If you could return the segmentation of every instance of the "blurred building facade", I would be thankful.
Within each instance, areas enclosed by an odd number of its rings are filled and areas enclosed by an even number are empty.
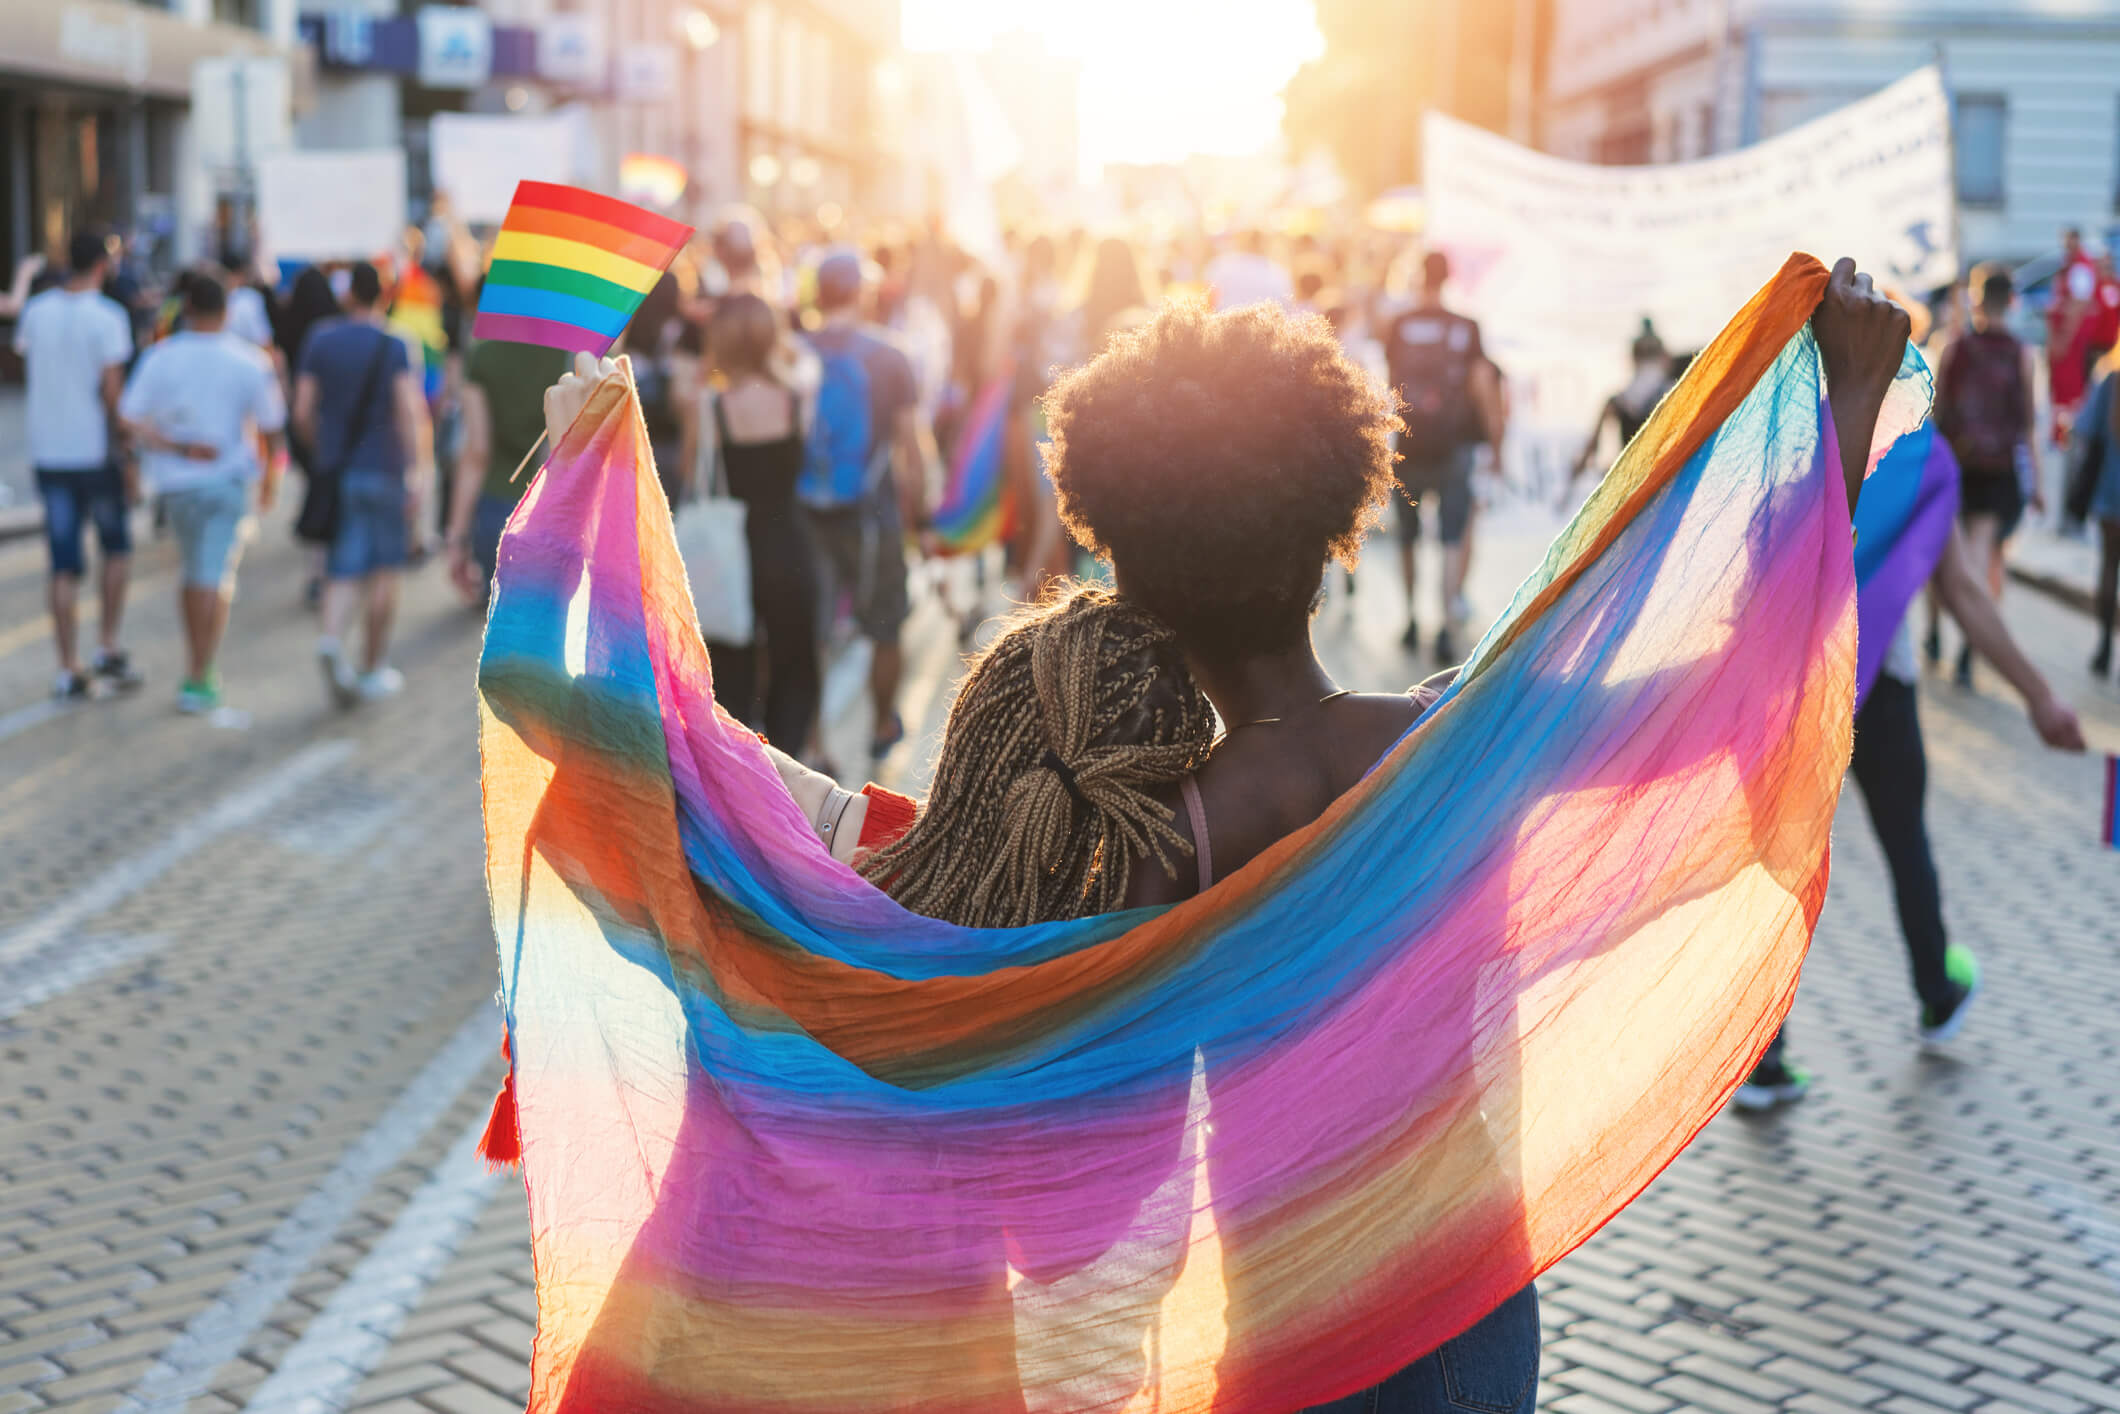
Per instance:
[[[202,255],[216,215],[207,161],[196,149],[191,114],[195,68],[199,61],[236,57],[276,61],[288,103],[307,103],[310,90],[309,54],[296,41],[295,0],[5,0],[0,3],[0,267],[9,272],[24,254],[59,252],[74,230],[93,223],[136,233],[159,265]]]
[[[2052,249],[2062,225],[2102,228],[2120,211],[2120,4],[2061,7],[2035,0],[1922,0],[1919,5],[1847,0],[1553,0],[1555,18],[1541,111],[1542,146],[1568,158],[1625,164],[1687,160],[1773,137],[1933,62],[1940,63],[1953,98],[1961,247],[1969,260],[2028,258]]]
[[[1538,77],[1544,65],[1554,0],[1430,0],[1422,5],[1389,0],[1314,0],[1316,20],[1325,42],[1324,53],[1300,67],[1285,91],[1284,134],[1298,160],[1320,150],[1330,153],[1355,194],[1366,197],[1420,180],[1421,118],[1430,109],[1443,112],[1528,144],[1536,141]]]
[[[741,15],[738,36],[741,57],[735,124],[745,198],[768,214],[814,219],[820,210],[881,212],[890,209],[902,184],[897,155],[884,146],[878,86],[898,45],[900,28],[898,0],[749,0]]]

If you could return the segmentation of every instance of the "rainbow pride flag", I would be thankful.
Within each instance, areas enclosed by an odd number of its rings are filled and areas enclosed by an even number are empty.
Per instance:
[[[691,236],[694,228],[614,199],[576,188],[526,180],[519,182],[508,213],[495,242],[473,331],[479,339],[501,339],[602,355],[621,334],[641,302]]]
[[[1012,366],[1006,366],[983,386],[968,409],[955,446],[944,492],[930,523],[948,553],[976,553],[1007,534],[1008,510],[1005,488],[1005,438],[1008,425],[1008,405],[1014,377]]]
[[[1865,700],[1915,595],[1933,576],[1958,512],[1960,470],[1948,442],[1926,421],[1890,449],[1879,469],[1890,474],[1872,475],[1853,517],[1855,536],[1854,561],[1858,587],[1857,706]]]
[[[432,274],[418,264],[408,261],[399,275],[389,314],[389,321],[419,345],[422,355],[423,392],[431,408],[439,403],[443,390],[447,353],[447,339],[443,322],[444,304],[441,287]]]
[[[2120,756],[2108,754],[2105,759],[2103,809],[2100,824],[2100,840],[2107,847],[2120,848]]]
[[[1467,1327],[1589,1236],[1647,1184],[1723,1104],[1781,1022],[1826,891],[1831,825],[1852,738],[1857,613],[1849,518],[1809,320],[1827,271],[1795,257],[1695,362],[1444,693],[1374,772],[1322,817],[1179,907],[1009,930],[971,931],[909,914],[826,854],[753,735],[719,709],[633,392],[600,387],[506,531],[479,675],[488,873],[520,1120],[540,1305],[529,1410],[696,1414],[1289,1411],[1373,1384]],[[1879,437],[1909,430],[1925,411],[1926,372],[1912,355]]]

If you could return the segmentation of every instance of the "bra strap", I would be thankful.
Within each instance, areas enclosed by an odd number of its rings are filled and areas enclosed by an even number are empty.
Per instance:
[[[1198,890],[1203,893],[1211,887],[1214,879],[1211,849],[1204,806],[1194,778],[1189,775],[1181,779],[1179,786],[1191,827],[1198,873]]]

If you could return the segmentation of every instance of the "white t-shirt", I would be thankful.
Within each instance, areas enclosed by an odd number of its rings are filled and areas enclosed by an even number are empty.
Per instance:
[[[1205,280],[1214,292],[1215,306],[1219,311],[1264,302],[1274,303],[1286,308],[1292,307],[1294,299],[1293,286],[1288,272],[1265,255],[1229,250],[1216,256],[1205,269]]]
[[[142,357],[121,399],[120,412],[127,421],[145,423],[170,440],[209,445],[219,453],[213,460],[194,460],[177,454],[142,450],[142,470],[149,484],[162,493],[227,479],[249,480],[260,474],[252,431],[273,432],[283,429],[287,416],[278,380],[264,351],[226,330],[212,333],[181,332],[151,347]]]
[[[225,329],[260,347],[269,347],[273,341],[273,332],[263,296],[254,286],[240,285],[227,292]]]
[[[17,323],[12,346],[25,358],[28,450],[32,467],[55,470],[99,470],[110,458],[109,431],[101,390],[104,369],[125,364],[132,350],[130,322],[123,308],[94,289],[75,291],[62,288],[49,289],[28,300]]]
[[[1880,665],[1880,673],[1910,685],[1919,684],[1920,669],[1917,657],[1910,610],[1900,623]]]

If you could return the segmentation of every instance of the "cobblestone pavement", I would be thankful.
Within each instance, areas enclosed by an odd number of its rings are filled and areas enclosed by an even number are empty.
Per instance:
[[[283,517],[246,564],[224,673],[252,728],[219,731],[170,710],[177,665],[169,546],[142,553],[130,636],[152,677],[140,697],[57,712],[47,707],[40,546],[0,550],[0,1410],[373,1410],[417,1414],[520,1410],[535,1314],[520,1187],[484,1172],[469,1150],[497,1076],[494,965],[480,878],[471,678],[479,625],[430,571],[412,583],[400,626],[406,697],[348,717],[325,708]],[[1878,852],[1855,803],[1844,816],[1832,892],[1792,1027],[1793,1049],[1821,1078],[1807,1104],[1765,1121],[1720,1118],[1636,1204],[1546,1280],[1542,1407],[1566,1411],[2120,1409],[2120,1057],[2120,858],[2092,845],[2099,776],[2090,764],[2039,753],[2016,707],[1987,682],[1972,696],[1934,682],[1924,692],[1934,827],[1954,935],[1982,953],[1989,991],[1948,1058],[1917,1054],[1912,1000]],[[1428,671],[1399,652],[1400,597],[1382,544],[1351,599],[1336,587],[1322,635],[1335,670],[1364,685],[1397,686]],[[2038,659],[2079,702],[2097,746],[2120,750],[2120,698],[2083,678],[2084,623],[2021,592],[2007,613]],[[917,622],[907,716],[933,731],[955,672],[955,635],[931,606]],[[1539,544],[1532,525],[1483,549],[1478,600],[1497,606]],[[857,760],[861,663],[849,656],[830,675],[841,761]],[[886,774],[918,782],[927,747],[896,752]]]

